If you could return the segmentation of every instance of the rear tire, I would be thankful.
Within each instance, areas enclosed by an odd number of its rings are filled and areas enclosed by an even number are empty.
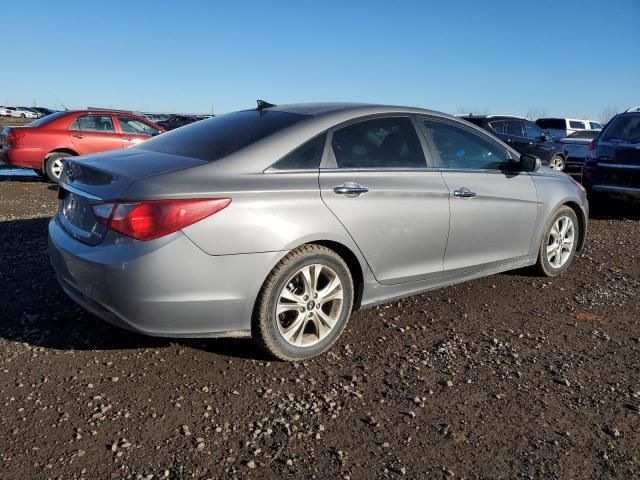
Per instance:
[[[71,156],[73,156],[68,153],[61,152],[57,152],[50,155],[46,158],[45,165],[45,169],[46,177],[51,181],[55,183],[59,182],[62,171],[62,159]]]
[[[562,274],[568,269],[574,259],[580,235],[580,225],[576,214],[569,206],[562,206],[552,215],[545,227],[540,247],[536,268],[541,275],[549,277],[554,277]]]
[[[275,358],[286,361],[296,361],[308,359],[326,351],[334,344],[346,327],[353,306],[354,292],[352,276],[344,260],[335,252],[323,246],[308,243],[289,252],[274,268],[265,281],[257,299],[252,326],[252,335],[261,347]]]

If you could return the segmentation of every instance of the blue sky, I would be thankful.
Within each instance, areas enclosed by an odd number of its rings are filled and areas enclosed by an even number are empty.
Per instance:
[[[0,103],[57,106],[56,96],[70,108],[97,106],[153,111],[225,112],[254,106],[256,97],[279,103],[307,101],[359,101],[420,106],[452,113],[463,111],[525,114],[532,109],[545,109],[548,115],[596,118],[605,107],[627,108],[640,103],[640,0],[494,1],[327,1],[323,2],[279,1],[248,2],[238,1],[47,1],[32,0],[3,3],[0,15],[3,23]]]

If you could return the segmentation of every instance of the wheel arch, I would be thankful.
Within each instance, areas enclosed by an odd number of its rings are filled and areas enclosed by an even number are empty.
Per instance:
[[[588,220],[587,221],[586,215],[582,208],[576,202],[569,200],[562,204],[561,206],[566,206],[572,209],[576,215],[579,223],[579,233],[578,244],[575,251],[581,251],[584,246],[586,237],[587,224]]]
[[[63,147],[59,148],[56,148],[48,152],[45,156],[42,162],[42,168],[43,172],[46,167],[46,163],[49,158],[54,154],[59,153],[66,153],[70,155],[71,156],[78,156],[79,154],[75,151],[69,148]]]
[[[348,247],[340,242],[329,240],[317,240],[319,241],[307,242],[307,244],[315,244],[323,246],[337,253],[346,263],[351,273],[354,284],[354,294],[353,311],[360,309],[364,288],[364,272],[361,264],[355,253]]]

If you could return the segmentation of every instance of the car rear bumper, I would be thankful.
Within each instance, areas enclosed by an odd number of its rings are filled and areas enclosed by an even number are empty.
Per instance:
[[[265,278],[281,256],[281,252],[272,252],[235,255],[212,256],[205,253],[180,232],[149,242],[136,241],[110,232],[99,245],[90,246],[76,240],[65,232],[54,216],[49,225],[49,255],[60,285],[73,300],[102,319],[129,330],[153,336],[182,337],[250,336],[252,309],[259,290]]]
[[[41,169],[45,154],[40,148],[13,148],[6,147],[1,150],[0,156],[6,163],[14,167],[23,168]]]

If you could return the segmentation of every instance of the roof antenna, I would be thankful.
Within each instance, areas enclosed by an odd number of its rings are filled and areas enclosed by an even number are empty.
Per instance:
[[[261,110],[272,107],[275,107],[276,105],[265,101],[263,100],[258,99],[257,102],[257,110]]]
[[[50,92],[51,94],[58,102],[64,109],[66,111],[70,110],[60,101],[60,100],[51,90]]]

